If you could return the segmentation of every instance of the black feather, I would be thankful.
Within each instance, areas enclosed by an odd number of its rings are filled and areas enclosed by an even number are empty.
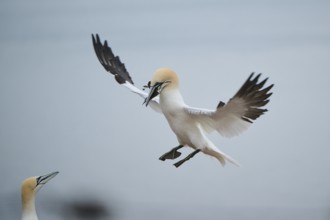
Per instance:
[[[107,41],[104,41],[104,44],[102,44],[98,35],[97,33],[95,38],[93,34],[92,33],[92,37],[94,49],[97,57],[99,61],[105,69],[107,71],[114,75],[117,82],[120,84],[127,82],[134,84],[130,76],[125,67],[124,63],[121,62],[119,56],[115,56],[112,51],[110,47],[108,45]]]
[[[238,91],[234,96],[232,99],[243,99],[246,106],[246,110],[244,114],[241,118],[246,121],[251,123],[253,122],[251,121],[256,119],[267,111],[267,109],[260,108],[264,106],[269,102],[269,97],[273,94],[269,92],[273,86],[273,84],[265,88],[263,88],[268,79],[268,78],[265,79],[259,83],[258,84],[259,77],[260,79],[261,74],[259,74],[255,77],[253,79],[254,73],[252,73]]]

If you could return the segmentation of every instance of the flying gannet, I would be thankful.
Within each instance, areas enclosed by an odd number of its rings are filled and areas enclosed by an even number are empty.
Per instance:
[[[22,220],[38,220],[38,219],[35,207],[35,198],[36,194],[42,187],[45,184],[51,179],[56,176],[59,172],[53,172],[51,173],[46,175],[40,176],[30,177],[26,179],[22,182],[21,190],[22,210]]]
[[[156,71],[151,79],[144,88],[150,89],[149,93],[135,87],[133,82],[123,63],[121,62],[119,57],[114,55],[106,40],[103,45],[97,33],[95,38],[93,34],[92,37],[95,52],[100,62],[107,71],[114,75],[117,82],[144,98],[144,104],[163,114],[167,120],[173,132],[176,134],[179,145],[163,155],[159,159],[163,161],[167,159],[177,159],[181,154],[178,150],[187,145],[195,150],[187,156],[174,164],[177,168],[198,153],[202,152],[218,159],[220,163],[224,166],[227,160],[235,165],[239,164],[229,156],[222,152],[206,137],[206,133],[216,131],[226,137],[230,137],[238,135],[248,128],[252,122],[268,110],[260,108],[267,104],[272,93],[269,92],[273,86],[273,84],[265,88],[263,88],[268,78],[258,83],[261,74],[255,75],[252,73],[234,96],[226,104],[220,101],[215,110],[211,110],[191,107],[185,103],[179,89],[179,79],[176,73],[172,70],[168,68],[161,68]]]

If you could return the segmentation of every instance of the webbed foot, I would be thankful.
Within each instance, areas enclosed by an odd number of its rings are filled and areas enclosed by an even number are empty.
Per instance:
[[[171,160],[178,158],[181,154],[181,152],[178,152],[179,149],[183,147],[183,145],[179,145],[179,146],[174,148],[168,152],[162,155],[159,159],[160,160],[165,161],[167,159],[173,159]]]

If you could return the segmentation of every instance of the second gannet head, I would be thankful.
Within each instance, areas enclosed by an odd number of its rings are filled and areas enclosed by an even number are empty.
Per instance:
[[[172,70],[168,68],[159,68],[161,69],[157,69],[152,78],[148,83],[146,87],[151,89],[148,96],[145,100],[145,102],[146,106],[147,106],[151,99],[152,99],[158,95],[165,89],[177,89],[179,86],[179,80],[177,74]]]
[[[22,208],[22,219],[29,219],[33,220],[38,219],[36,214],[35,205],[35,196],[38,191],[51,179],[56,176],[59,172],[53,172],[47,175],[30,177],[26,179],[22,182],[21,190]]]

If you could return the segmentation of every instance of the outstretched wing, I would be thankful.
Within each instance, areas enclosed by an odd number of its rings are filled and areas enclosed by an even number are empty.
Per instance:
[[[218,105],[216,110],[211,110],[188,107],[188,106],[184,109],[195,119],[196,119],[207,132],[218,131],[222,136],[230,137],[238,135],[247,129],[256,119],[268,110],[261,108],[269,102],[269,97],[273,94],[269,92],[273,86],[273,84],[265,88],[263,88],[268,79],[268,77],[259,83],[257,82],[262,74],[259,74],[253,78],[254,74],[253,72],[235,95],[231,98],[227,104],[220,102]]]
[[[124,63],[121,62],[119,56],[115,56],[112,51],[108,44],[105,40],[103,45],[97,33],[95,38],[93,34],[92,33],[92,37],[94,49],[96,54],[99,61],[105,69],[105,70],[114,75],[114,76],[116,80],[119,84],[123,85],[129,89],[134,93],[138,94],[140,96],[145,99],[148,95],[147,93],[142,90],[141,90],[134,86],[134,83],[125,67]],[[148,104],[152,107],[151,108],[158,112],[162,112],[161,111],[159,104],[159,99],[160,98],[156,97]]]

